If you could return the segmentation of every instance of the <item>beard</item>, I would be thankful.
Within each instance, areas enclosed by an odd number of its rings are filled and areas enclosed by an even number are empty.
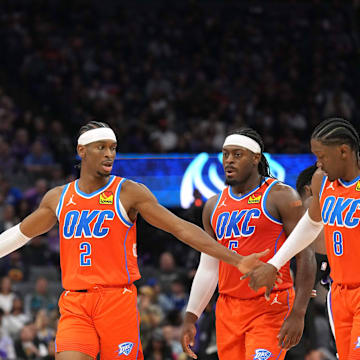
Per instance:
[[[231,179],[225,178],[225,185],[234,186],[241,185],[242,183],[243,182],[237,179]]]
[[[103,173],[99,171],[97,171],[97,175],[101,177],[105,177],[103,178],[110,176],[110,173]]]
[[[252,172],[250,171],[242,171],[241,173],[235,174],[237,175],[231,178],[227,178],[225,175],[225,185],[234,186],[240,186],[244,184],[248,181],[252,174]]]

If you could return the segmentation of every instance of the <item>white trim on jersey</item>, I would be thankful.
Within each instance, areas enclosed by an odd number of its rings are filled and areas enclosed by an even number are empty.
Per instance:
[[[262,212],[266,217],[269,220],[276,224],[281,225],[282,225],[282,222],[274,218],[268,211],[266,205],[266,201],[269,193],[273,186],[280,182],[278,180],[274,180],[267,188],[264,192],[262,196],[261,203],[261,208]]]
[[[128,215],[123,206],[120,200],[120,194],[122,185],[126,180],[126,178],[123,178],[119,183],[115,191],[115,204],[114,208],[117,215],[120,220],[125,226],[130,227],[134,225],[134,223],[129,219]]]
[[[63,207],[64,198],[65,198],[67,191],[69,187],[70,183],[67,183],[62,191],[58,204],[56,208],[56,212],[55,212],[58,219],[59,221],[61,211]]]

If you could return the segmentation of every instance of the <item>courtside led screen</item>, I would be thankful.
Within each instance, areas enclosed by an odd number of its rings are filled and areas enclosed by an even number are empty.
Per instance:
[[[194,200],[193,192],[196,188],[202,195],[204,200],[220,192],[224,186],[224,173],[221,162],[222,158],[222,153],[216,154],[201,153],[199,154],[168,154],[164,155],[152,154],[118,154],[114,166],[113,173],[145,184],[155,195],[161,204],[167,207],[179,207],[186,208],[190,207]],[[315,163],[315,157],[311,154],[299,154],[295,155],[277,154],[269,154],[265,154],[269,162],[272,175],[282,181],[294,187],[298,174],[305,168]]]

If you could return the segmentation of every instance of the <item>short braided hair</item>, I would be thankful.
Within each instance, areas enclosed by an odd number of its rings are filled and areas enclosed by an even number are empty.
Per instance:
[[[344,119],[340,118],[330,118],[320,123],[314,130],[312,134],[311,138],[319,141],[325,145],[337,145],[346,144],[350,146],[358,155],[359,153],[359,135],[354,126],[348,121]]]

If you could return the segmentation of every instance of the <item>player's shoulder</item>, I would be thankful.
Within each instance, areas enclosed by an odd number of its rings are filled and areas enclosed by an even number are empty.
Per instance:
[[[44,197],[53,198],[59,197],[59,199],[61,195],[66,186],[65,184],[63,185],[57,186],[47,191],[47,192]]]
[[[122,184],[122,191],[127,192],[139,192],[148,190],[148,188],[144,184],[128,179],[126,179]]]
[[[294,206],[301,206],[302,202],[300,196],[296,190],[292,187],[280,181],[278,181],[270,188],[267,199],[267,205],[273,204],[277,207],[288,207],[289,205]]]
[[[133,207],[137,208],[137,206],[140,202],[149,201],[153,202],[157,202],[157,200],[153,193],[143,184],[132,180],[127,179],[122,185],[121,192],[121,198],[122,202],[126,202],[129,206],[129,207]]]
[[[271,188],[269,191],[269,195],[278,196],[298,196],[298,194],[296,190],[292,187],[291,186],[280,181],[277,181]]]

